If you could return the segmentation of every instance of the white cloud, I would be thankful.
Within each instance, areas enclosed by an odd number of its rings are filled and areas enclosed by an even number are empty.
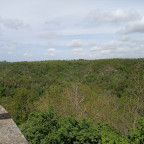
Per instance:
[[[118,23],[130,21],[135,20],[140,18],[139,14],[136,11],[132,10],[126,11],[122,9],[117,9],[113,11],[103,11],[99,9],[95,11],[90,13],[87,18],[92,22],[107,22]]]
[[[81,56],[85,56],[86,55],[84,50],[81,48],[74,48],[72,51],[73,54]]]
[[[130,39],[131,38],[127,35],[122,35],[120,40],[123,41],[129,41]]]
[[[80,1],[75,0],[70,2],[66,0],[62,1],[54,0],[55,1],[45,0],[42,2],[38,0],[25,1],[13,0],[0,1],[0,32],[3,35],[0,35],[0,40],[5,40],[18,41],[21,45],[15,45],[10,42],[0,43],[0,60],[6,59],[12,61],[18,61],[23,58],[24,59],[24,53],[27,52],[25,55],[27,58],[30,52],[33,56],[25,60],[32,60],[37,59],[41,60],[49,58],[50,59],[68,59],[79,58],[83,55],[85,55],[84,58],[89,57],[89,55],[93,55],[92,59],[93,58],[106,58],[107,56],[112,57],[119,57],[119,53],[128,57],[132,55],[136,57],[143,57],[142,49],[144,49],[144,45],[139,42],[133,42],[136,40],[142,39],[142,37],[139,33],[142,33],[144,28],[142,19],[141,15],[144,15],[144,11],[143,6],[144,2],[140,1],[135,2],[129,1],[124,2],[111,0],[110,1],[106,0],[99,1],[97,0],[78,0]],[[123,29],[125,33],[120,35],[116,31]],[[25,28],[29,23],[31,27],[30,31]],[[9,58],[12,57],[11,52],[18,56],[12,59]],[[89,12],[98,8],[99,9],[90,13]],[[128,35],[132,33],[138,33],[133,35]],[[135,55],[135,52],[139,53],[139,55]],[[63,50],[61,54],[59,50]],[[85,20],[84,18],[88,15],[88,16]],[[97,42],[95,43],[90,43],[91,42]]]
[[[56,20],[52,19],[54,20],[48,20],[44,22],[45,25],[50,28],[56,28],[60,26],[60,22]]]
[[[90,48],[91,53],[92,52],[96,52],[100,50],[100,48],[99,47],[95,45],[94,47]]]
[[[72,52],[76,53],[79,52],[77,53],[82,52],[83,52],[83,49],[81,48],[76,48],[72,50]]]
[[[0,49],[11,50],[13,50],[17,48],[13,45],[4,45],[6,46],[1,46]]]
[[[109,41],[108,43],[104,44],[103,48],[104,46],[104,49],[108,50],[111,49],[115,49],[123,45],[124,44],[120,41]]]
[[[54,48],[51,48],[47,49],[47,51],[43,54],[46,56],[54,56],[61,52],[61,51]]]
[[[57,32],[45,32],[41,34],[40,33],[39,37],[45,39],[49,39],[56,38],[62,36],[62,34]]]
[[[8,53],[9,55],[13,55],[13,52],[9,51]]]
[[[75,48],[82,47],[82,45],[83,45],[81,40],[79,39],[75,39],[77,40],[72,40],[67,46],[70,48]]]
[[[24,57],[29,58],[33,57],[32,56],[30,53],[24,53]]]
[[[7,50],[15,50],[17,48],[18,44],[17,42],[3,41],[1,41],[0,44],[1,44],[0,49]]]
[[[144,17],[141,18],[141,19],[127,24],[125,28],[123,30],[119,31],[120,33],[125,34],[138,33],[144,33]]]
[[[5,27],[14,29],[25,28],[30,26],[28,25],[26,25],[22,20],[14,19],[2,19],[1,22]]]
[[[101,53],[104,54],[110,54],[111,52],[111,50],[102,50]]]
[[[88,46],[92,47],[97,46],[97,42],[93,41],[92,41],[88,43]]]
[[[139,15],[135,12],[131,11],[127,12],[121,9],[116,9],[118,10],[113,11],[107,16],[110,16],[106,19],[109,21],[114,22],[118,22],[129,21],[134,20],[139,18]]]

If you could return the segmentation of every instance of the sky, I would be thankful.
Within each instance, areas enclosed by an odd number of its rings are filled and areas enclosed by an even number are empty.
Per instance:
[[[11,62],[20,61],[30,61],[53,60],[61,60],[84,59],[95,59],[118,58],[144,58],[144,0],[0,0],[0,61],[7,61]]]

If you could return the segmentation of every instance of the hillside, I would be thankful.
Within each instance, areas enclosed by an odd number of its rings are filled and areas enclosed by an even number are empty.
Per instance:
[[[17,62],[13,63],[5,62],[0,62],[0,104],[6,108],[6,109],[11,115],[16,123],[20,125],[26,122],[29,114],[34,111],[40,112],[44,110],[47,110],[49,106],[53,106],[55,110],[59,115],[61,117],[71,116],[79,119],[86,118],[91,118],[96,125],[99,122],[107,122],[121,133],[126,134],[130,132],[131,128],[137,128],[137,121],[140,117],[144,116],[144,59],[106,59],[104,60],[83,60],[61,61],[52,61],[30,62]]]

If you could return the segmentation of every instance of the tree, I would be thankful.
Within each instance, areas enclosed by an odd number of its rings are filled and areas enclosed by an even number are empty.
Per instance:
[[[14,119],[17,123],[18,125],[21,122],[26,121],[28,118],[28,113],[29,115],[31,111],[32,113],[33,107],[33,102],[38,99],[37,93],[31,90],[28,90],[24,88],[20,88],[19,90],[18,88],[13,98],[13,103],[14,103],[13,107],[14,111]]]
[[[55,138],[56,132],[60,126],[59,123],[59,119],[57,115],[56,113],[55,115],[53,108],[51,107],[46,111],[44,111],[40,113],[36,112],[32,112],[29,116],[29,118],[27,122],[23,125],[22,130],[22,131],[29,142],[31,144],[43,144],[45,139],[47,139],[47,143],[54,143],[57,139]]]
[[[133,129],[133,132],[129,135],[128,136],[128,137],[130,141],[130,143],[135,144],[144,144],[144,117],[141,117],[138,121],[138,125],[136,129]]]
[[[119,133],[112,127],[105,123],[99,123],[98,125],[94,125],[92,121],[88,119],[82,119],[80,120],[75,118],[69,117],[62,118],[58,117],[56,113],[54,112],[53,108],[49,108],[47,111],[39,112],[41,113],[35,112],[31,113],[27,122],[23,125],[22,130],[22,131],[29,142],[31,144],[121,144],[127,144],[127,140]]]

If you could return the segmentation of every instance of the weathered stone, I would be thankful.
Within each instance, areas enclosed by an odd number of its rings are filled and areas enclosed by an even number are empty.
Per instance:
[[[0,144],[28,144],[28,143],[24,136],[14,122],[6,110],[1,106],[0,107]]]

